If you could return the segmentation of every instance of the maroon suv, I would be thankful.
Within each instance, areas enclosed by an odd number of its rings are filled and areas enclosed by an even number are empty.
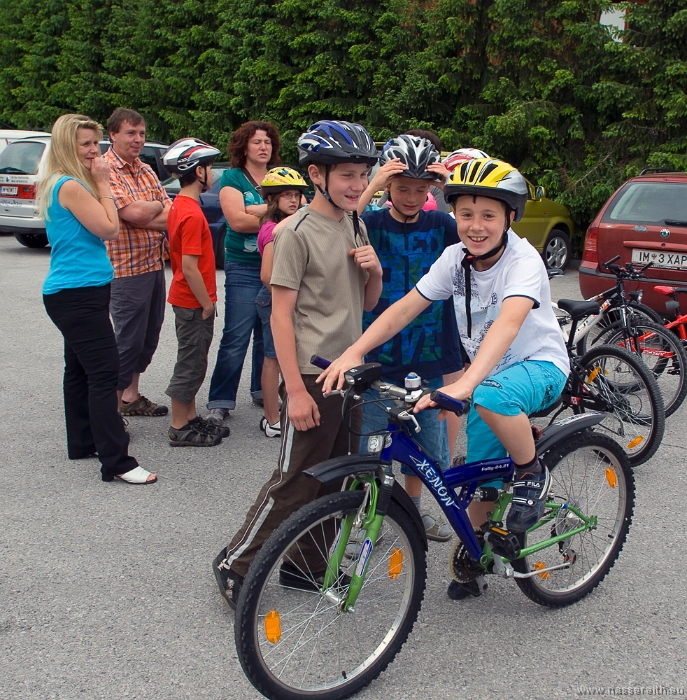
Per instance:
[[[601,264],[619,254],[618,264],[632,262],[642,264],[652,262],[653,266],[646,271],[647,279],[633,286],[644,290],[643,302],[658,312],[664,314],[666,297],[653,291],[654,285],[661,284],[687,285],[687,174],[646,169],[638,176],[629,180],[618,189],[601,209],[587,230],[579,277],[580,290],[584,298],[589,298],[613,286],[616,279],[613,275],[600,269]]]

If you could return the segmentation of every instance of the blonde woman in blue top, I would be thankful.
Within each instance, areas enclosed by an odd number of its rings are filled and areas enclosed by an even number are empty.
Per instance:
[[[75,459],[98,456],[103,481],[111,481],[116,477],[133,484],[153,484],[158,478],[141,467],[128,453],[129,438],[118,411],[116,388],[119,372],[119,358],[114,334],[109,315],[110,284],[113,272],[103,241],[117,239],[119,222],[109,183],[110,166],[100,155],[99,142],[102,137],[102,126],[84,115],[67,114],[54,123],[45,173],[39,185],[39,205],[52,249],[50,268],[42,290],[46,312],[64,336],[65,346],[64,394],[68,458]]]

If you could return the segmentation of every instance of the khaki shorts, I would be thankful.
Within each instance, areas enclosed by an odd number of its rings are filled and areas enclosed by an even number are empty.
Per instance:
[[[165,393],[172,398],[184,404],[192,403],[205,378],[208,364],[208,355],[213,336],[215,313],[206,319],[202,319],[203,308],[191,309],[173,306],[178,347],[177,359],[172,377]]]

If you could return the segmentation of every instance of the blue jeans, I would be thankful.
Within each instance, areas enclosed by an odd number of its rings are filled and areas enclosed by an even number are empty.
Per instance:
[[[208,409],[221,408],[234,410],[236,406],[236,396],[245,357],[252,334],[253,334],[251,387],[251,393],[254,399],[262,398],[261,379],[263,360],[263,347],[262,324],[258,316],[255,300],[263,285],[260,279],[260,266],[225,261],[225,310],[224,327],[209,391]]]
[[[438,421],[438,410],[425,410],[415,415],[422,430],[413,436],[425,451],[437,459],[440,468],[444,471],[450,466],[450,454],[446,421]],[[365,404],[363,408],[363,422],[361,432],[366,433],[385,430],[388,424],[388,414],[375,404]],[[438,377],[428,381],[428,388],[437,389],[444,386],[443,377]],[[367,444],[368,437],[366,436],[360,439],[360,454],[368,454]],[[371,390],[365,394],[365,400],[379,397],[378,392]],[[408,466],[401,465],[401,474],[416,474]]]
[[[256,298],[257,311],[262,324],[264,357],[271,359],[277,359],[271,328],[272,294],[266,287],[263,287]]]

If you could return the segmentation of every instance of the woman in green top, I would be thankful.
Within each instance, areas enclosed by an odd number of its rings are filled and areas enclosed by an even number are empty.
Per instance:
[[[262,286],[260,275],[261,260],[257,245],[257,236],[260,226],[260,220],[266,211],[259,187],[269,168],[280,164],[280,136],[275,127],[267,122],[251,121],[244,124],[232,134],[229,146],[232,167],[221,176],[219,194],[220,204],[227,221],[225,244],[225,317],[223,333],[211,382],[207,407],[210,411],[206,419],[219,425],[236,406],[236,396],[244,360],[252,332],[253,338],[251,392],[254,402],[261,404],[262,396],[260,381],[263,360],[261,324],[257,314],[255,299]]]

